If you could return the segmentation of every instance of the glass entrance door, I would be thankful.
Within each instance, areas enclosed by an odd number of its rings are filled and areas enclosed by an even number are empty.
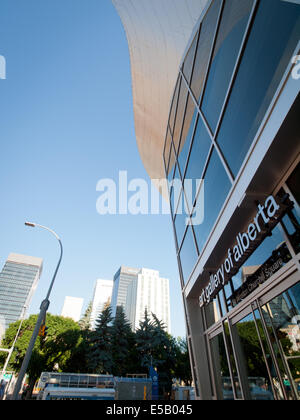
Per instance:
[[[249,400],[295,400],[300,399],[300,282],[273,298],[269,299],[265,297],[263,304],[257,300],[251,303],[251,312],[236,322],[229,322],[229,329],[234,350],[234,354],[243,398]]]
[[[260,312],[264,320],[265,327],[268,333],[268,338],[272,347],[273,357],[280,373],[287,399],[295,400],[300,398],[300,282],[287,291],[279,295],[261,307]]]

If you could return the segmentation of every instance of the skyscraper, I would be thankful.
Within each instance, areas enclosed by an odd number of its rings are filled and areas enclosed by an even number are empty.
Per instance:
[[[98,279],[95,285],[93,298],[92,303],[92,309],[91,313],[90,322],[91,329],[95,329],[97,319],[101,313],[104,308],[105,304],[110,303],[112,294],[113,284],[113,280],[108,280]]]
[[[37,286],[42,270],[43,261],[41,258],[11,253],[8,258],[0,274],[0,318],[3,321],[5,330],[11,322],[12,323],[20,319],[24,310],[25,315],[25,308],[27,310],[34,292]]]
[[[66,296],[64,302],[64,304],[62,310],[61,316],[71,318],[77,323],[80,319],[83,303],[83,298],[81,298]]]
[[[142,268],[129,285],[128,285],[126,302],[125,307],[125,312],[127,319],[130,321],[133,331],[139,327],[139,323],[143,320],[146,308],[151,318],[153,313],[163,323],[166,331],[170,333],[171,326],[170,321],[170,310],[169,287],[169,280],[165,278],[160,278],[158,271],[149,269]]]
[[[112,299],[111,298],[112,315],[115,316],[117,306],[121,306],[125,309],[126,302],[127,296],[127,290],[129,285],[136,277],[141,269],[132,268],[124,266],[121,266],[120,268],[114,276],[113,284]]]

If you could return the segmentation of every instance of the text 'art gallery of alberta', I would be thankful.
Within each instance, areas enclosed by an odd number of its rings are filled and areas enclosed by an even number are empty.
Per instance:
[[[152,179],[167,178],[171,210],[184,305],[191,363],[197,399],[237,399],[300,400],[300,234],[299,223],[300,187],[300,95],[300,1],[294,0],[112,0],[121,18],[128,40],[131,63],[135,125],[138,148],[146,170]],[[199,190],[188,195],[185,180],[204,180],[195,184]],[[201,223],[195,223],[195,209],[199,207],[200,199],[204,217]],[[187,212],[177,212],[177,204],[183,200]],[[181,194],[173,188],[180,180]]]

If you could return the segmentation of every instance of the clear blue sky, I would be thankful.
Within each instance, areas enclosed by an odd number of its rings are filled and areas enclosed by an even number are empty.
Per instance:
[[[44,271],[30,307],[30,313],[37,313],[41,301],[45,296],[58,256],[58,243],[48,232],[24,227],[24,220],[30,220],[52,227],[62,238],[65,254],[51,297],[50,313],[60,314],[65,296],[84,297],[84,309],[91,299],[96,278],[111,279],[121,264],[134,267],[145,267],[159,270],[161,276],[170,278],[172,334],[176,336],[185,336],[185,330],[174,242],[170,216],[133,216],[129,215],[101,216],[96,212],[96,201],[99,196],[95,186],[100,178],[118,179],[119,170],[127,170],[129,180],[136,178],[148,179],[137,149],[134,128],[129,55],[126,37],[118,15],[109,0],[0,0],[0,54],[7,59],[7,80],[0,80],[0,134],[1,154],[0,177],[1,206],[0,231],[0,263],[2,267],[9,253],[13,252],[42,257],[44,261]]]

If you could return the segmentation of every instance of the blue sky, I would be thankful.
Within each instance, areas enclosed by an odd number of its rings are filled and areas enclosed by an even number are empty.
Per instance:
[[[119,171],[128,170],[128,179],[141,178],[148,179],[137,149],[134,128],[129,55],[126,37],[118,15],[109,0],[0,0],[0,55],[5,56],[7,67],[6,80],[0,80],[0,136],[1,154],[0,177],[1,204],[0,233],[0,263],[2,267],[10,251],[44,258],[44,271],[30,307],[30,313],[37,313],[41,301],[45,296],[59,253],[58,244],[48,232],[24,227],[24,220],[31,220],[51,227],[61,236],[64,247],[64,258],[50,299],[51,303],[49,311],[54,314],[60,314],[65,296],[84,297],[84,308],[91,299],[95,282],[97,278],[111,279],[121,264],[134,267],[145,267],[159,270],[161,276],[170,278],[172,334],[176,336],[185,336],[184,319],[171,221],[169,215],[135,216],[130,215],[100,216],[95,209],[99,194],[96,190],[97,181],[103,178],[118,179]]]

